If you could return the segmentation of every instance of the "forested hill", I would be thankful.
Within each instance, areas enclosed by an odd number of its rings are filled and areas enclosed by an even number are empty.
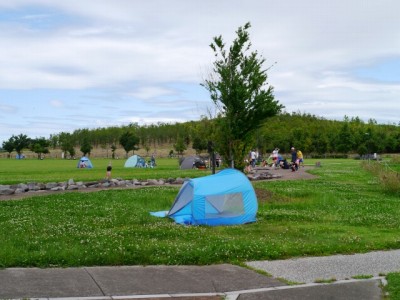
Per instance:
[[[267,149],[273,149],[275,146],[288,152],[292,145],[306,153],[322,154],[329,153],[356,153],[362,155],[368,153],[400,153],[400,126],[394,124],[390,125],[379,124],[374,120],[370,120],[366,123],[361,120],[357,117],[353,118],[344,117],[343,121],[328,120],[312,115],[291,113],[293,114],[283,114],[270,119],[260,130],[259,136],[257,138],[257,144],[263,145]]]
[[[283,152],[288,152],[292,146],[302,150],[306,154],[313,154],[340,153],[344,154],[353,153],[361,154],[372,153],[400,153],[400,124],[378,124],[373,120],[365,122],[357,118],[350,118],[346,117],[341,121],[328,120],[314,115],[295,113],[285,113],[271,118],[259,128],[251,146],[258,149],[262,153],[269,153],[275,148],[279,148]],[[218,138],[213,125],[214,121],[204,117],[199,121],[172,124],[164,123],[142,126],[131,124],[127,126],[76,130],[71,133],[63,132],[50,135],[48,148],[60,148],[67,152],[72,147],[80,147],[84,144],[89,144],[94,148],[110,149],[110,147],[121,148],[121,138],[127,131],[137,138],[137,147],[148,152],[161,146],[166,146],[178,152],[193,148],[200,152],[207,152],[207,141],[215,141],[215,150],[218,151]]]

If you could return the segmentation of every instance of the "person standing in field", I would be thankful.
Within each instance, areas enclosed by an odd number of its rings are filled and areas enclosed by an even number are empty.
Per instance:
[[[304,163],[302,151],[301,150],[297,150],[296,156],[297,154],[298,165],[301,166],[301,164],[304,168]]]
[[[251,153],[250,151],[250,161],[251,167],[253,167],[254,168],[256,164],[256,160],[257,156],[255,149],[252,149]]]
[[[111,174],[112,168],[111,161],[110,161],[106,169],[106,179],[109,180],[111,179]]]
[[[292,171],[297,171],[298,169],[298,162],[296,149],[293,146],[291,149],[291,159]]]

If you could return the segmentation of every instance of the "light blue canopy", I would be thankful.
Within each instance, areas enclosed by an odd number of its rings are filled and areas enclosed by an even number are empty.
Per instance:
[[[125,162],[124,167],[133,167],[131,168],[138,167],[145,167],[145,161],[141,156],[137,155],[133,155]]]
[[[78,168],[93,168],[93,165],[89,158],[88,158],[84,156],[83,157],[82,156],[78,162],[77,167]]]
[[[183,184],[170,210],[163,214],[162,212],[152,213],[156,216],[161,216],[165,215],[174,219],[176,223],[182,224],[215,226],[220,225],[234,225],[255,222],[258,207],[256,194],[252,185],[248,179],[242,172],[232,169],[225,169],[216,174],[199,178],[191,179]]]

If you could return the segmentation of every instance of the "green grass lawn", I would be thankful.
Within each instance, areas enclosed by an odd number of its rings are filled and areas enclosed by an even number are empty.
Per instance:
[[[252,260],[271,259],[317,255],[364,252],[374,250],[400,248],[400,218],[400,201],[398,195],[385,193],[373,176],[362,168],[357,160],[324,160],[321,167],[311,171],[319,177],[314,180],[282,181],[267,181],[253,183],[258,194],[259,208],[256,223],[246,225],[213,227],[176,225],[171,219],[151,217],[149,211],[169,210],[178,191],[178,187],[150,187],[132,190],[112,190],[89,193],[64,193],[30,198],[22,200],[0,202],[0,267],[126,265],[171,264],[208,264],[228,262],[233,263]],[[141,172],[161,172],[148,174],[178,177],[180,173],[176,166],[166,166],[155,169],[128,170],[139,173],[130,176],[136,178],[147,175]],[[38,181],[57,181],[43,171]],[[202,171],[190,170],[189,175],[200,176]],[[121,164],[112,174],[124,171]],[[60,178],[65,175],[54,170],[55,177]],[[108,161],[104,161],[104,169],[99,175],[103,175]],[[74,170],[72,172],[89,171],[93,170]]]
[[[385,292],[386,290],[389,294],[389,298],[387,299],[394,300],[399,300],[400,298],[400,273],[390,273],[386,276],[388,284],[385,288]]]
[[[96,181],[105,178],[106,172],[106,168],[110,160],[106,159],[95,159],[91,160],[94,166],[94,169],[77,169],[78,160],[44,159],[45,160],[29,159],[24,160],[6,159],[0,159],[1,168],[0,169],[0,184],[11,184],[33,182],[57,182],[68,181],[71,177],[76,181]],[[114,178],[133,179],[151,179],[185,177],[197,177],[210,174],[209,170],[179,170],[178,158],[164,159],[157,159],[157,168],[125,168],[124,166],[126,159],[112,160],[112,175]]]

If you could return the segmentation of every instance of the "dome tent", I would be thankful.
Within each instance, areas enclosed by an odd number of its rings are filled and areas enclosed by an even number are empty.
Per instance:
[[[189,156],[180,160],[180,169],[184,169],[201,168],[205,168],[206,165],[205,164],[203,160],[198,156]]]
[[[84,156],[83,157],[82,156],[78,162],[77,167],[78,168],[93,168],[93,165],[89,158],[88,158]]]
[[[171,208],[168,212],[160,212],[152,213],[152,215],[162,217],[167,216],[173,219],[179,224],[216,226],[221,225],[235,225],[248,223],[256,221],[256,215],[258,207],[256,194],[251,183],[243,173],[234,169],[225,169],[216,174],[198,178],[191,179],[185,182],[181,188]]]
[[[133,156],[129,157],[127,161],[125,162],[124,167],[132,167],[130,168],[139,167],[145,167],[146,164],[144,159],[141,156],[137,155],[131,155]]]

